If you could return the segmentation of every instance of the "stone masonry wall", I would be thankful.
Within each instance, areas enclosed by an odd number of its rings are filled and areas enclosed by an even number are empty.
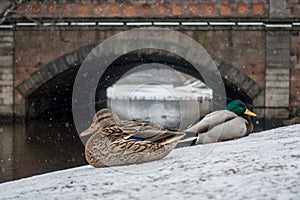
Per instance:
[[[291,114],[300,116],[300,32],[299,30],[297,31],[293,31],[290,36],[291,48],[290,57],[291,61],[290,78],[290,101],[291,99],[290,105],[293,109]]]
[[[0,35],[0,111],[1,115],[12,115],[13,111],[13,31],[0,30]]]
[[[266,117],[269,118],[276,116],[279,118],[287,118],[289,115],[289,110],[287,109],[289,106],[289,96],[290,98],[289,89],[290,85],[289,81],[290,77],[290,59],[289,55],[290,49],[290,40],[288,31],[268,31],[266,37],[266,73],[265,77],[266,81],[266,90],[265,88],[266,96],[266,100],[265,104],[266,108]]]

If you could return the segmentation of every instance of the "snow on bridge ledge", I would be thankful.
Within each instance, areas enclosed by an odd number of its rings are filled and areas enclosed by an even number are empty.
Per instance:
[[[295,125],[252,134],[247,137],[234,141],[175,149],[164,159],[144,164],[96,169],[89,166],[80,167],[37,176],[16,181],[0,184],[0,192],[2,199],[35,199],[39,198],[50,199],[121,199],[203,199],[300,199],[300,182],[299,178],[300,170],[299,162],[300,154],[300,125]]]
[[[78,21],[49,22],[38,23],[36,22],[18,22],[14,24],[8,23],[4,24],[0,24],[0,29],[12,29],[16,27],[49,27],[53,26],[74,27],[85,27],[108,26],[110,27],[115,26],[127,26],[131,27],[154,26],[170,26],[174,27],[178,26],[183,27],[187,26],[192,27],[190,26],[197,27],[225,27],[223,26],[239,28],[244,27],[255,27],[256,29],[260,29],[264,28],[271,29],[277,28],[282,29],[294,29],[292,28],[298,29],[300,25],[299,21],[281,22],[272,22],[256,21],[248,22],[235,20],[233,21],[216,21],[212,20],[204,21],[153,21],[148,21],[133,22],[129,21],[90,21],[86,22]]]

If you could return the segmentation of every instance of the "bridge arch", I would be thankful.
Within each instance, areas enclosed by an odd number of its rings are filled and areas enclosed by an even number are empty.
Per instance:
[[[33,116],[39,117],[39,112],[45,112],[54,106],[60,113],[59,103],[51,103],[43,109],[36,103],[32,106],[33,101],[29,100],[38,95],[47,95],[43,98],[39,98],[41,104],[48,100],[51,101],[51,95],[44,94],[48,92],[53,93],[58,92],[61,90],[66,90],[65,86],[68,85],[68,98],[57,102],[68,104],[67,112],[71,111],[72,97],[71,93],[75,78],[80,66],[88,54],[94,49],[96,45],[87,45],[64,55],[54,60],[33,73],[20,84],[16,88],[29,104],[28,108],[25,108],[26,115],[34,112]],[[170,52],[154,49],[145,49],[138,51],[130,52],[120,57],[111,64],[105,73],[114,73],[116,74],[112,79],[99,81],[106,81],[105,85],[103,89],[107,88],[119,79],[125,73],[133,67],[146,63],[163,63],[181,72],[189,74],[203,81],[203,77],[193,68],[193,66],[184,59]],[[241,99],[251,105],[253,99],[261,92],[261,87],[252,79],[236,67],[225,61],[211,55],[223,79],[228,100],[235,99]],[[52,86],[48,85],[52,82]],[[121,71],[119,66],[122,66]]]

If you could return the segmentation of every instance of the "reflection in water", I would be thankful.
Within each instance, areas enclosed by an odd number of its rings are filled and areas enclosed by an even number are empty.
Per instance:
[[[31,121],[27,126],[20,124],[13,126],[9,124],[0,125],[0,182],[3,182],[57,170],[69,168],[86,164],[84,156],[84,147],[72,124],[66,123],[63,125],[55,123]]]
[[[3,125],[5,126],[0,126],[0,183],[4,181],[9,180],[13,178],[13,173],[12,162],[13,154],[12,156],[13,150],[13,139],[12,135],[13,131],[13,127],[9,125]]]

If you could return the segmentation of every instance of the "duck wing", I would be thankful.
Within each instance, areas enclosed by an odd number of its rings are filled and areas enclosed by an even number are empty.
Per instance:
[[[119,121],[115,124],[107,126],[102,130],[103,134],[112,140],[114,140],[120,138],[129,139],[127,138],[134,137],[139,138],[142,140],[153,137],[158,134],[162,134],[167,130],[162,127],[153,123],[141,120],[133,119],[135,120],[127,120]]]
[[[221,111],[216,111],[211,113],[207,115],[199,122],[188,129],[187,128],[186,132],[198,133],[202,133],[206,132],[211,129],[221,124],[231,120],[239,116],[236,115],[236,114],[230,111],[226,110],[219,110]]]
[[[237,117],[233,119],[214,127],[206,132],[198,135],[198,140],[197,138],[196,144],[200,144],[211,143],[218,141],[223,141],[230,140],[242,137],[248,134],[247,129],[247,123],[248,123],[246,119],[242,117]]]
[[[124,135],[124,139],[132,139],[138,141],[147,141],[156,142],[169,138],[173,137],[182,136],[183,133],[181,133],[173,132],[161,126],[148,121],[145,121],[137,119],[132,119],[134,120],[126,121],[122,121],[118,124]]]
[[[133,136],[129,137],[129,139],[133,137],[134,138],[139,138],[146,141],[157,142],[162,142],[169,139],[179,137],[186,135],[185,134],[181,132],[174,132],[166,130],[155,131],[151,130],[153,131],[142,131],[137,133]]]

